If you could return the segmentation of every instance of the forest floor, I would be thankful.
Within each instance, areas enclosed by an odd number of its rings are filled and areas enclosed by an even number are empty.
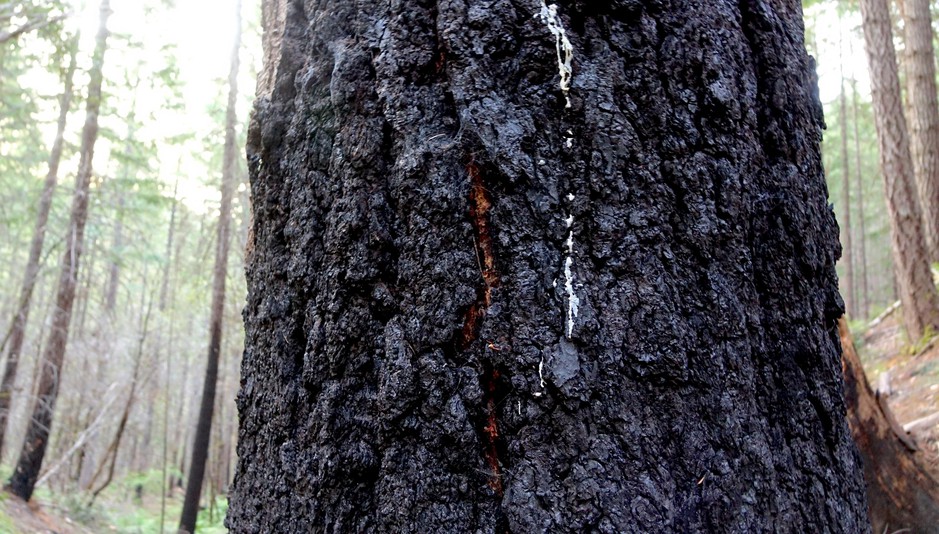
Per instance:
[[[29,504],[5,492],[0,492],[0,534],[94,534],[105,533],[128,534],[156,534],[160,532],[174,532],[181,509],[182,495],[174,491],[166,501],[165,515],[161,521],[161,503],[159,485],[153,483],[154,472],[131,475],[108,488],[93,505],[88,505],[88,494],[52,492],[45,488],[39,488]],[[212,509],[200,510],[196,533],[201,534],[222,534],[228,531],[222,524],[227,507],[224,497],[217,497]],[[134,490],[140,487],[142,482],[146,492],[141,496]]]
[[[0,533],[7,534],[31,534],[35,533],[78,534],[91,534],[93,531],[81,526],[66,515],[59,514],[51,504],[34,501],[28,504],[17,497],[4,494],[4,498],[0,508]]]
[[[888,403],[898,422],[903,425],[939,412],[939,334],[911,343],[900,328],[900,310],[896,310],[873,327],[865,325],[858,329],[852,328],[859,354],[870,384],[875,391],[889,388]],[[932,424],[927,428],[913,432],[913,436],[933,468],[933,472],[939,474],[939,424]]]

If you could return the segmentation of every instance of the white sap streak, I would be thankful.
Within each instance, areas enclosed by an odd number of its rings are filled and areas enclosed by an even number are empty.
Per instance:
[[[572,269],[573,265],[574,244],[573,225],[574,219],[573,215],[569,215],[565,220],[568,230],[568,235],[565,243],[564,276],[564,286],[567,297],[567,304],[566,317],[567,331],[566,336],[569,340],[573,334],[574,320],[578,314],[580,301],[574,290]],[[568,199],[572,201],[575,195],[569,194]]]
[[[557,13],[558,7],[556,4],[547,5],[544,0],[541,0],[541,10],[539,14],[540,17],[555,38],[556,44],[556,50],[560,79],[560,88],[565,96],[567,109],[571,107],[570,99],[568,94],[571,86],[572,76],[572,68],[573,48],[567,36],[561,20]]]
[[[544,357],[543,354],[538,365],[538,372],[540,384],[541,391],[534,392],[534,397],[539,397],[542,395],[546,385],[543,374],[544,362]]]

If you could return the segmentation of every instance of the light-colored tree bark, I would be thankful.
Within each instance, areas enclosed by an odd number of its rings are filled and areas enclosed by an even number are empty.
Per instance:
[[[919,339],[928,328],[939,328],[939,300],[929,267],[929,257],[915,182],[906,125],[900,94],[900,86],[887,0],[860,0],[866,48],[871,75],[872,100],[888,209],[891,226],[891,238],[898,290],[903,309],[904,325],[911,339]]]
[[[905,31],[905,61],[908,100],[910,145],[914,174],[919,192],[925,238],[930,261],[939,261],[939,101],[937,97],[935,58],[929,0],[905,0],[902,12]]]

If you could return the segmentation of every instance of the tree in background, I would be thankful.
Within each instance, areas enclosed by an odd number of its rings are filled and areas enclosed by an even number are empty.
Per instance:
[[[239,532],[326,530],[355,532],[462,531],[866,531],[866,504],[857,454],[845,421],[836,321],[842,312],[835,274],[837,227],[828,206],[818,144],[822,118],[804,48],[800,2],[563,3],[491,3],[484,9],[458,2],[336,2],[318,6],[272,0],[264,3],[265,64],[247,145],[255,219],[248,257],[247,343],[241,370],[239,464],[230,496],[228,527]]]
[[[896,271],[897,283],[903,313],[904,325],[911,339],[918,340],[929,329],[939,328],[939,300],[929,267],[930,256],[928,251],[920,208],[900,93],[900,87],[887,0],[860,0],[866,49],[871,76],[871,87],[877,135],[891,227],[891,240]]]
[[[229,89],[225,125],[225,140],[221,186],[221,200],[217,230],[209,328],[210,335],[205,375],[198,419],[193,444],[192,455],[180,522],[178,531],[194,533],[210,444],[213,414],[216,398],[216,387],[218,379],[219,360],[222,343],[222,327],[228,259],[231,239],[231,209],[235,178],[236,138],[236,105],[238,94],[237,78],[239,67],[239,51],[241,44],[241,0],[235,2],[236,28],[228,79]]]
[[[856,285],[854,276],[855,252],[853,241],[851,218],[851,179],[848,146],[847,111],[847,102],[843,61],[843,30],[839,20],[839,50],[842,54],[841,77],[839,103],[840,107],[839,120],[841,139],[841,155],[842,165],[841,169],[842,197],[843,208],[840,212],[839,223],[843,248],[842,259],[845,273],[842,290],[847,315],[853,317],[858,314]]]
[[[867,238],[864,201],[865,203],[864,184],[861,155],[859,126],[860,118],[856,80],[851,78],[852,96],[852,114],[855,160],[854,171],[855,175],[856,203],[858,210],[857,222],[854,226],[857,230],[856,237],[853,241],[856,245],[860,279],[858,311],[861,318],[868,318],[870,311],[870,297],[866,243]]]
[[[57,123],[56,136],[49,156],[48,169],[41,194],[22,284],[18,305],[10,327],[9,342],[0,388],[0,452],[6,435],[13,392],[19,362],[22,352],[34,289],[38,280],[41,256],[55,188],[58,178],[58,171],[63,151],[65,129],[73,95],[73,79],[76,68],[76,58],[79,34],[68,41],[67,47],[69,56],[68,65],[63,75],[64,87],[60,100],[60,110]]]
[[[97,35],[86,105],[86,118],[82,133],[80,160],[65,248],[60,269],[55,307],[53,311],[50,337],[43,355],[37,399],[16,468],[8,484],[12,492],[26,501],[31,497],[46,450],[57,398],[76,289],[77,278],[82,250],[85,226],[87,219],[94,148],[98,133],[98,115],[100,106],[104,56],[108,37],[107,20],[111,13],[109,0],[102,0],[100,6],[100,27]]]
[[[928,261],[939,261],[939,102],[937,94],[934,42],[929,0],[904,0],[903,16],[905,33],[905,64],[907,77],[910,144],[913,166],[923,218],[923,227],[928,253]]]

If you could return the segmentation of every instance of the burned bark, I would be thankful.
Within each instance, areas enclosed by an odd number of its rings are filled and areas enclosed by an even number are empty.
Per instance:
[[[797,2],[568,2],[552,7],[536,0],[356,2],[271,0],[264,4],[265,59],[247,145],[254,219],[248,257],[247,337],[240,395],[239,457],[227,521],[233,532],[649,532],[867,532],[861,462],[846,423],[836,321],[843,311],[834,269],[839,233],[827,200],[819,153],[822,121]]]

